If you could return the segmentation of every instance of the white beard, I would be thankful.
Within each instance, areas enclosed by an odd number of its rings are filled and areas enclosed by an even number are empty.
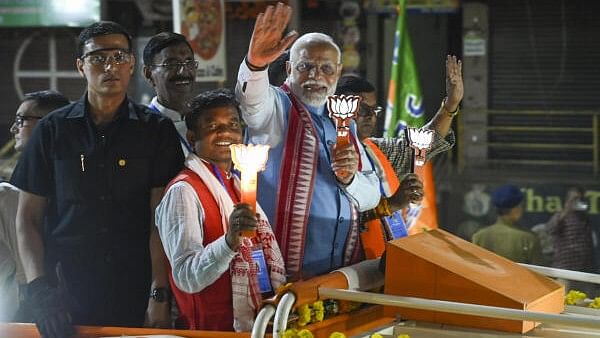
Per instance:
[[[293,80],[289,82],[292,93],[296,95],[303,104],[315,107],[320,107],[327,102],[327,97],[335,94],[337,82],[331,86],[329,86],[322,81],[308,80],[301,84],[299,84]],[[325,93],[314,92],[307,90],[302,86],[308,83],[310,83],[326,87],[327,89]]]

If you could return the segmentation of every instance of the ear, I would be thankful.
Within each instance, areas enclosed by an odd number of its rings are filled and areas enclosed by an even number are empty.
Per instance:
[[[83,70],[84,62],[79,58],[77,58],[76,61],[76,67],[78,71],[81,76],[81,77],[85,78],[85,74]]]
[[[135,67],[136,60],[135,55],[132,54],[131,60],[130,63],[130,75],[134,75],[133,74]]]
[[[338,67],[337,74],[338,79],[339,79],[342,73],[343,67],[343,63],[340,62]]]
[[[144,77],[149,84],[154,87],[155,85],[151,75],[152,75],[151,71],[151,67],[144,65],[142,70],[143,74]]]
[[[288,76],[290,75],[292,67],[292,65],[290,61],[286,61],[286,72]]]
[[[193,132],[189,130],[187,130],[186,133],[186,138],[188,142],[189,146],[190,144],[192,148],[195,152],[194,146],[195,146],[196,139],[195,136]]]

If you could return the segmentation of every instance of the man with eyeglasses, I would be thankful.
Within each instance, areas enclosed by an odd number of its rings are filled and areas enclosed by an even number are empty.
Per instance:
[[[377,105],[377,100],[375,88],[370,82],[356,75],[351,74],[341,76],[338,82],[336,90],[336,95],[357,95],[361,97],[360,108],[355,118],[357,126],[358,136],[361,140],[375,135],[377,124],[377,117],[383,112],[383,108]]]
[[[250,142],[267,144],[272,147],[266,167],[259,179],[258,198],[272,223],[291,279],[306,278],[322,274],[358,261],[360,257],[358,238],[358,212],[374,208],[380,199],[379,182],[360,143],[356,140],[354,123],[352,127],[352,141],[348,146],[335,149],[336,129],[325,107],[327,97],[334,94],[337,82],[342,70],[340,49],[330,36],[320,33],[308,33],[299,38],[291,47],[289,60],[286,65],[288,78],[281,88],[269,87],[267,66],[281,55],[297,36],[295,31],[283,36],[291,15],[291,7],[279,3],[274,7],[269,5],[265,12],[258,15],[247,55],[239,69],[236,95],[241,104]]]
[[[0,296],[0,321],[26,320],[22,314],[17,313],[20,307],[19,296],[19,290],[23,288],[26,282],[21,262],[18,256],[15,220],[18,201],[18,189],[7,182],[1,182],[0,187]],[[9,131],[14,135],[15,141],[14,147],[16,151],[21,152],[29,140],[32,130],[40,119],[50,112],[68,104],[69,100],[59,92],[48,90],[26,93],[22,102],[16,112],[15,121]]]
[[[380,255],[384,246],[381,240],[390,239],[391,229],[370,229],[374,226],[384,226],[379,220],[393,211],[405,208],[410,203],[420,203],[424,196],[423,184],[420,178],[411,172],[412,152],[407,139],[403,137],[395,138],[374,138],[377,126],[377,116],[383,112],[383,108],[376,104],[377,97],[375,87],[367,80],[355,75],[344,75],[339,80],[336,92],[339,95],[357,95],[362,97],[361,106],[356,118],[358,129],[358,134],[371,160],[379,170],[380,180],[384,184],[401,180],[399,185],[394,189],[383,187],[384,195],[378,207],[361,214],[363,245],[368,258],[373,258]],[[449,150],[454,144],[454,134],[449,127],[454,115],[447,113],[443,105],[427,127],[434,129],[434,139],[431,147],[427,154],[428,161],[438,154]],[[447,80],[449,84],[447,91],[447,99],[443,102],[461,102],[463,93],[462,76],[459,70],[460,62],[454,57],[448,56],[447,61]],[[368,248],[368,244],[373,244],[373,248]]]
[[[76,65],[79,72],[87,81],[87,92],[77,101],[56,111],[38,123],[11,179],[11,183],[21,189],[17,214],[17,232],[19,249],[27,281],[25,303],[43,337],[68,337],[74,334],[73,324],[111,326],[142,326],[149,301],[150,285],[156,277],[151,268],[157,248],[150,245],[150,236],[157,236],[152,214],[165,186],[181,167],[184,158],[172,122],[129,100],[126,93],[136,59],[131,53],[131,37],[123,27],[113,22],[103,21],[92,24],[80,33]]]
[[[186,139],[187,128],[183,118],[187,111],[186,102],[191,96],[198,63],[195,59],[191,46],[183,35],[171,32],[162,32],[153,36],[146,45],[143,52],[144,69],[143,67],[144,76],[155,90],[156,94],[149,105],[151,109],[171,119],[175,125],[179,135],[179,139],[185,156],[192,151],[191,146]]]
[[[379,147],[391,162],[397,175],[401,177],[405,174],[410,172],[412,157],[412,153],[409,149],[408,141],[404,137],[394,138],[377,138],[375,134],[378,116],[384,112],[383,108],[376,105],[376,91],[374,86],[365,79],[352,75],[343,75],[338,83],[336,94],[357,95],[362,97],[361,107],[356,118],[360,140],[368,138]],[[446,82],[447,92],[442,104],[434,116],[424,127],[434,130],[434,139],[431,147],[426,154],[428,160],[452,148],[455,142],[454,134],[451,128],[452,121],[458,110],[458,105],[461,101],[464,93],[462,75],[461,62],[454,56],[448,55],[446,62]]]

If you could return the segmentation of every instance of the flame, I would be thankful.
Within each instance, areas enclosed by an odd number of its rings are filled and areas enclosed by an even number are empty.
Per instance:
[[[268,157],[269,145],[257,144],[258,145],[250,144],[246,145],[242,144],[234,144],[230,146],[232,158],[236,169],[240,170],[241,172],[248,171],[252,171],[256,172],[264,170]]]

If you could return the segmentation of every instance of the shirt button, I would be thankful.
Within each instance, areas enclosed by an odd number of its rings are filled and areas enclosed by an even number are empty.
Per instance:
[[[105,257],[105,261],[106,263],[110,263],[112,260],[112,255],[110,254],[106,254]]]
[[[339,243],[335,243],[334,245],[334,249],[337,249],[339,247]]]
[[[327,144],[330,146],[334,145],[335,142],[332,140],[327,140]]]
[[[100,230],[100,232],[104,234],[108,232],[108,228],[104,227],[103,226]]]
[[[98,167],[103,169],[105,166],[105,164],[104,163],[100,163],[99,162]]]
[[[339,217],[338,222],[341,223],[344,221],[344,217]]]

